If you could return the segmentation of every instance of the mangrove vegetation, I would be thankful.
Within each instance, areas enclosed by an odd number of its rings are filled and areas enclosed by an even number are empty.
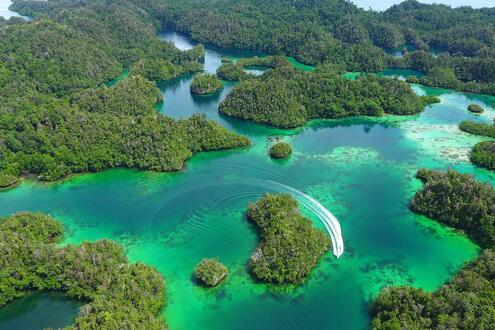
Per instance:
[[[476,181],[473,176],[466,174],[461,174],[452,170],[445,173],[437,171],[421,169],[416,175],[425,182],[424,188],[416,193],[411,203],[411,209],[415,212],[425,215],[443,224],[463,231],[479,245],[487,248],[495,245],[495,190],[488,184],[483,184]]]
[[[473,163],[479,166],[484,167],[491,170],[495,170],[495,141],[484,141],[476,144],[471,151],[470,158]],[[471,134],[493,138],[495,138],[495,124],[478,123],[471,121],[464,121],[459,125],[460,130]]]
[[[495,171],[495,141],[487,141],[481,142],[476,144],[471,151],[470,158],[473,163],[479,166]]]

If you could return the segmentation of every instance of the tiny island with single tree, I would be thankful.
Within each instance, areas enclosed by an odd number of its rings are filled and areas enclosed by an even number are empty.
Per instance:
[[[278,159],[285,159],[289,158],[292,153],[292,147],[289,143],[281,141],[274,144],[270,147],[269,152],[270,156],[273,158]]]
[[[484,111],[483,107],[482,107],[477,104],[471,104],[468,106],[468,110],[473,113],[483,113]]]
[[[206,95],[211,94],[220,90],[223,88],[223,84],[221,80],[215,75],[209,74],[199,74],[201,75],[196,75],[193,79],[191,83],[190,90],[192,94],[201,95]]]
[[[17,177],[14,176],[9,174],[0,172],[0,188],[5,188],[10,187],[16,184],[18,181]]]
[[[221,283],[228,275],[228,271],[227,267],[223,264],[216,258],[205,258],[196,266],[195,271],[195,278],[201,283],[206,286],[210,287],[214,287]]]
[[[251,256],[249,262],[250,271],[260,281],[276,284],[299,284],[303,282],[318,263],[323,254],[327,252],[331,244],[330,240],[323,230],[317,229],[312,226],[311,220],[301,215],[299,210],[297,201],[289,195],[285,194],[272,195],[266,193],[261,199],[248,206],[247,217],[257,228],[261,239],[259,244]]]

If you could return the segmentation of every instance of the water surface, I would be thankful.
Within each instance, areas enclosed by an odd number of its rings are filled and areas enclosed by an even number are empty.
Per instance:
[[[427,108],[423,114],[408,117],[360,118],[312,121],[303,128],[285,131],[222,116],[218,112],[218,104],[234,85],[228,82],[221,92],[209,96],[195,97],[189,91],[191,76],[158,83],[165,100],[159,109],[163,114],[177,118],[203,113],[226,127],[249,137],[252,142],[251,148],[198,154],[189,161],[184,171],[177,173],[157,173],[120,169],[72,177],[62,182],[47,184],[26,181],[16,188],[0,193],[0,215],[7,215],[22,209],[47,212],[62,220],[67,229],[65,244],[105,238],[115,239],[124,245],[130,259],[150,264],[164,274],[167,284],[167,307],[163,315],[171,329],[364,329],[369,326],[368,304],[381,288],[390,285],[411,285],[431,291],[442,285],[466,262],[475,259],[479,252],[478,247],[463,236],[428,219],[409,212],[408,204],[421,183],[413,177],[419,167],[444,169],[451,168],[475,175],[478,179],[495,185],[495,174],[471,165],[468,159],[470,147],[484,139],[459,132],[458,123],[466,118],[488,123],[494,119],[493,97],[453,92],[449,90],[412,86],[418,94],[438,95],[442,102]],[[277,188],[259,184],[261,180],[278,182],[309,194],[335,214],[341,223],[345,246],[345,253],[337,260],[329,251],[306,283],[297,289],[280,289],[254,282],[247,271],[247,260],[257,244],[257,235],[245,217],[246,206],[266,192]],[[195,286],[191,279],[194,267],[202,257],[220,257],[229,269],[229,278],[221,288],[209,290]],[[250,57],[253,53],[206,47],[205,71],[214,72],[224,57]],[[294,147],[294,155],[287,161],[274,161],[266,153],[274,136],[289,141]],[[180,34],[166,33],[161,38],[174,41],[182,47],[192,47],[194,43]],[[469,103],[478,103],[488,110],[481,115],[475,115],[466,110]],[[318,227],[324,228],[308,210],[302,209]],[[403,71],[392,72],[387,75],[406,75]]]
[[[12,1],[10,0],[0,0],[0,16],[5,17],[3,18],[8,19],[13,16],[19,16],[18,14],[12,11],[8,10],[8,8],[12,3]]]
[[[39,330],[49,328],[57,329],[71,325],[74,319],[83,303],[78,301],[66,298],[62,293],[54,292],[49,293],[45,292],[34,292],[15,300],[11,303],[5,306],[0,308],[0,330]]]

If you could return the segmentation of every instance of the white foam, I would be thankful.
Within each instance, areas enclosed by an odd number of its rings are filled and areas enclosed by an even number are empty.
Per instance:
[[[336,217],[315,199],[308,195],[296,189],[274,181],[267,180],[262,182],[271,188],[278,187],[283,192],[289,192],[298,197],[299,202],[313,212],[323,223],[331,238],[332,243],[333,253],[337,258],[341,256],[344,251],[344,246],[340,224]]]

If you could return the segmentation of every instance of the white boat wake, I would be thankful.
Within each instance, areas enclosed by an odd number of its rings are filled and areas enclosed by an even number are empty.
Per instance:
[[[271,188],[278,187],[281,192],[289,192],[298,197],[299,202],[314,213],[324,225],[330,236],[332,243],[333,253],[337,258],[341,256],[344,251],[344,246],[340,224],[335,216],[316,200],[310,196],[296,189],[274,181],[266,180],[268,181],[263,181],[263,185],[267,185]]]
[[[344,246],[340,224],[335,216],[315,199],[299,190],[276,181],[251,178],[247,179],[240,178],[235,180],[237,185],[235,191],[231,191],[218,196],[206,194],[207,198],[199,202],[199,204],[211,204],[214,200],[216,203],[225,198],[255,196],[259,197],[261,191],[239,191],[239,185],[242,185],[266,188],[268,191],[272,191],[280,193],[288,193],[294,196],[301,204],[318,217],[318,218],[324,225],[331,239],[332,243],[333,254],[338,258],[344,253]],[[203,188],[206,187],[224,185],[232,185],[233,181],[217,181],[213,182],[209,179],[202,182],[196,181],[194,186],[190,185],[176,187],[171,192],[171,198],[164,201],[147,216],[146,225],[149,227],[161,210],[165,208],[170,203],[174,203],[175,198],[186,195],[198,189],[198,185]]]

